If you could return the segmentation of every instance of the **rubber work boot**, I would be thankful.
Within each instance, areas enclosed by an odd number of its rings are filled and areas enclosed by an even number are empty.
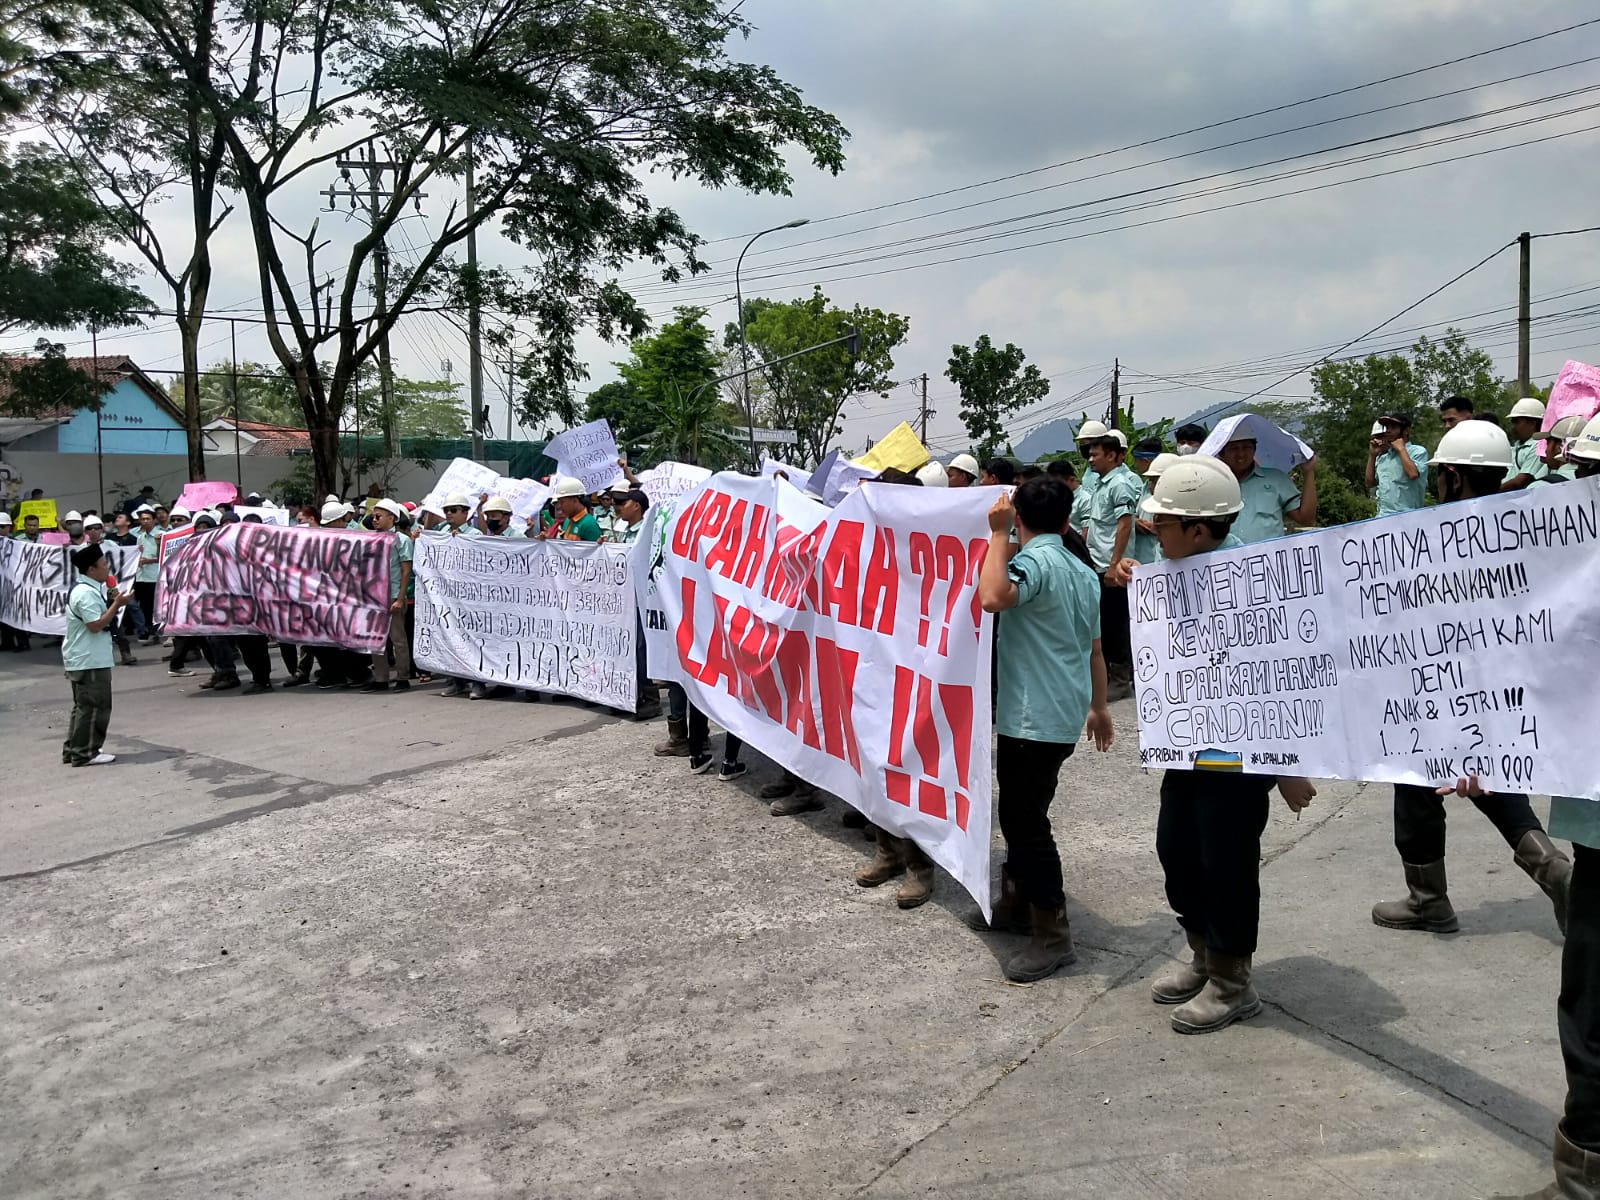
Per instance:
[[[1251,957],[1226,955],[1208,949],[1205,954],[1207,981],[1197,996],[1174,1011],[1170,1022],[1177,1033],[1200,1034],[1218,1031],[1235,1022],[1253,1017],[1261,1011],[1261,1000],[1251,984]]]
[[[908,867],[907,877],[897,889],[896,900],[899,909],[911,909],[921,905],[931,898],[934,882],[934,864],[916,844],[908,839],[896,839],[901,842],[902,856]]]
[[[1403,864],[1409,895],[1401,900],[1376,904],[1371,911],[1374,924],[1388,928],[1437,932],[1456,932],[1459,928],[1459,922],[1448,899],[1444,859],[1428,864]]]
[[[1555,1180],[1539,1191],[1514,1197],[1509,1195],[1496,1196],[1491,1200],[1600,1200],[1600,1154],[1584,1150],[1568,1140],[1559,1125],[1556,1131],[1553,1152]]]
[[[655,746],[654,751],[655,756],[672,757],[687,757],[690,752],[688,737],[687,720],[669,719],[667,723],[668,738]]]
[[[1187,942],[1193,954],[1192,961],[1179,963],[1156,979],[1151,986],[1152,1000],[1158,1004],[1182,1004],[1195,998],[1203,989],[1208,980],[1207,967],[1207,950],[1204,936],[1191,930],[1186,930]]]
[[[1030,905],[1030,912],[1032,933],[1028,944],[1005,962],[1003,970],[1007,978],[1015,982],[1033,982],[1047,977],[1076,959],[1068,922],[1064,910],[1042,908]]]
[[[976,909],[967,914],[964,920],[969,928],[982,932],[998,932],[1027,934],[1031,932],[1031,920],[1028,906],[1017,891],[1015,881],[1006,869],[1002,868],[999,898],[992,907],[992,919],[984,921],[981,910]]]
[[[880,830],[877,837],[877,852],[873,861],[857,873],[856,882],[863,887],[877,887],[903,873],[906,866],[898,839]]]
[[[1564,935],[1567,927],[1568,894],[1572,867],[1570,859],[1554,845],[1543,830],[1529,830],[1519,841],[1515,851],[1515,863],[1536,883],[1552,902],[1559,927]]]

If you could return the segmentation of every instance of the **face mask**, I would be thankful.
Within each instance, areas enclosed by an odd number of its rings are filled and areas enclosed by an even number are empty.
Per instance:
[[[1176,453],[1179,455],[1190,455],[1197,452],[1198,447],[1185,444],[1181,444],[1177,446]]]

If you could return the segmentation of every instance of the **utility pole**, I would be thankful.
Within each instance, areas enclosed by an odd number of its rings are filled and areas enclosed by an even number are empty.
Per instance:
[[[927,443],[928,433],[927,429],[929,416],[936,415],[935,410],[930,410],[928,406],[928,388],[929,376],[924,373],[920,376],[921,390],[920,421],[920,437],[925,447]]]
[[[1111,386],[1108,424],[1111,429],[1120,428],[1120,359],[1114,359],[1114,368]]]
[[[1519,283],[1517,327],[1518,331],[1517,348],[1518,355],[1517,382],[1518,398],[1525,398],[1531,394],[1531,233],[1523,232],[1518,236],[1519,252]]]
[[[465,217],[468,224],[467,245],[467,263],[469,278],[468,319],[469,371],[469,400],[472,417],[472,457],[475,462],[484,462],[483,426],[484,420],[481,311],[477,273],[477,247],[475,213],[475,161],[472,146],[469,140],[466,155],[465,188]]]
[[[370,139],[355,158],[338,156],[334,164],[340,169],[343,186],[330,187],[321,193],[328,198],[330,211],[335,210],[337,200],[348,200],[350,211],[356,211],[358,200],[364,203],[374,229],[379,221],[381,206],[393,198],[393,190],[386,180],[387,173],[394,172],[398,176],[400,165],[391,161],[378,159],[376,144]],[[378,349],[380,407],[384,458],[389,461],[396,456],[392,361],[388,332],[383,332]],[[381,240],[374,251],[374,320],[381,322],[386,317],[389,256],[386,240]],[[364,189],[352,176],[351,171],[364,172],[366,176]],[[415,199],[419,207],[427,193],[418,193]]]

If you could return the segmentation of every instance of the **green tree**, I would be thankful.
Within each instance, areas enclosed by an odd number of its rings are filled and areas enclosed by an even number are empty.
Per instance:
[[[1050,391],[1050,383],[1033,363],[1025,365],[1025,353],[1012,343],[996,349],[988,334],[982,334],[972,347],[954,344],[945,374],[961,391],[961,416],[975,453],[980,460],[990,457],[1007,439],[1004,423],[1007,417],[1029,404],[1043,400]]]
[[[623,430],[631,436],[654,447],[666,442],[682,446],[700,443],[699,429],[721,430],[727,427],[719,392],[713,386],[720,364],[711,332],[703,323],[704,310],[681,306],[675,320],[663,325],[657,334],[632,341],[628,360],[615,364],[635,403]],[[614,436],[620,428],[612,424]]]
[[[654,172],[760,193],[788,191],[791,147],[827,171],[842,169],[845,130],[769,68],[736,61],[727,48],[751,31],[737,10],[706,0],[605,0],[573,5],[534,0],[398,0],[383,4],[262,4],[233,0],[127,5],[98,0],[72,15],[73,70],[59,70],[33,53],[27,63],[63,92],[86,91],[104,120],[116,124],[117,112],[102,103],[113,79],[132,77],[171,104],[151,111],[167,124],[147,145],[180,174],[192,174],[186,119],[224,149],[226,185],[252,230],[267,338],[301,398],[320,483],[333,483],[337,440],[357,373],[402,315],[420,306],[460,307],[473,294],[533,328],[538,352],[519,363],[524,421],[577,417],[571,387],[585,376],[574,342],[585,324],[608,338],[643,336],[647,318],[632,296],[610,276],[637,258],[659,266],[669,283],[702,268],[696,239],[673,210],[655,207],[641,179]],[[306,185],[376,137],[388,187],[332,279],[316,260],[328,240],[302,218]],[[449,203],[411,259],[391,262],[385,310],[366,312],[376,258],[395,227],[427,193],[449,195],[469,171],[475,176],[474,203]],[[456,259],[469,234],[491,221],[510,239],[533,250],[538,263],[526,272],[469,269]]]
[[[641,408],[639,395],[627,380],[615,380],[602,385],[587,395],[584,413],[584,421],[606,420],[619,447],[638,446],[648,431]]]
[[[204,368],[199,375],[200,418],[203,424],[225,417],[232,418],[235,414],[235,383],[237,387],[237,415],[240,420],[261,422],[293,428],[303,428],[303,415],[293,383],[278,367],[246,360],[239,361],[236,379],[232,360],[220,360]],[[180,375],[169,381],[167,389],[175,404],[182,407],[185,385]]]
[[[673,386],[654,397],[642,400],[642,412],[648,427],[645,455],[649,461],[673,460],[721,470],[745,459],[745,447],[739,431],[728,422],[725,406],[713,388],[689,392]]]
[[[797,466],[819,463],[835,437],[844,404],[849,398],[873,392],[884,396],[893,385],[893,350],[904,342],[909,331],[909,317],[857,305],[848,310],[832,306],[819,287],[810,297],[785,303],[757,297],[745,302],[745,332],[752,368],[759,370],[765,394],[763,414],[775,427],[793,429],[797,435]],[[854,329],[859,336],[855,354],[847,344],[836,345],[781,362],[775,360],[842,337]],[[738,324],[729,324],[724,344],[738,346]]]

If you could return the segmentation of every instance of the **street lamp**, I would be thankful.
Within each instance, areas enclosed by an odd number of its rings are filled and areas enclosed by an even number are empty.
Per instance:
[[[767,234],[787,229],[799,228],[809,223],[809,218],[799,218],[781,225],[761,231],[752,236],[741,251],[736,262],[735,278],[736,290],[736,303],[738,307],[741,357],[743,396],[747,414],[750,460],[753,471],[757,464],[754,435],[753,412],[750,390],[748,351],[745,334],[745,313],[743,308],[740,275],[743,257],[757,240]]]

